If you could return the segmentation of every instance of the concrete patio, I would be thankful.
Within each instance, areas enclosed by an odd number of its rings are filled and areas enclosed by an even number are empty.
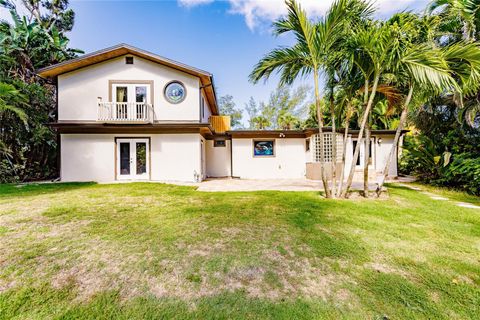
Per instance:
[[[200,183],[194,185],[198,185],[198,191],[209,192],[236,191],[258,191],[265,190],[288,191],[317,191],[323,189],[321,181],[304,179],[251,179],[238,179],[224,178],[222,179],[208,179]],[[356,190],[363,190],[363,181],[354,181],[351,189]],[[412,180],[404,177],[392,180],[387,180],[391,182],[408,182]],[[377,179],[369,183],[369,189],[373,191],[377,189]]]

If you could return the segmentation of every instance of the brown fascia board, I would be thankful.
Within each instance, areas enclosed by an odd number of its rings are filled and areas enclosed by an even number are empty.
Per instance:
[[[126,124],[90,122],[60,121],[59,122],[48,124],[53,128],[57,130],[61,133],[111,133],[115,134],[126,133],[170,133],[174,134],[189,133],[198,133],[206,135],[213,135],[216,133],[209,123],[165,123],[157,124],[159,123],[149,124]]]
[[[231,130],[225,133],[233,138],[306,138],[305,130]]]
[[[218,110],[215,89],[213,85],[213,75],[208,72],[161,56],[135,47],[124,43],[90,53],[56,64],[39,69],[35,72],[42,78],[53,78],[59,75],[98,63],[102,62],[128,54],[134,55],[156,63],[162,64],[175,69],[200,78],[202,84],[205,88],[209,102],[212,107],[212,114],[218,114]]]
[[[282,134],[286,138],[305,138],[317,133],[320,131],[316,128],[310,128],[302,130],[231,130],[226,132],[226,134],[234,138],[279,138]],[[395,134],[397,130],[371,130],[371,134]],[[324,127],[322,132],[332,132],[332,127]],[[351,130],[351,128],[348,132],[354,135],[359,133],[359,130]],[[338,128],[335,130],[339,133],[344,133],[346,129],[342,128]],[[408,130],[402,130],[402,135],[410,131]]]

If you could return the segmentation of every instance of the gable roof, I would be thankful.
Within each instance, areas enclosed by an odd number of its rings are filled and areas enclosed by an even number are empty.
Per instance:
[[[205,92],[208,102],[212,109],[213,114],[218,114],[218,110],[215,91],[213,81],[213,75],[206,71],[196,68],[187,65],[126,44],[122,43],[117,45],[100,50],[66,61],[37,70],[37,74],[44,78],[52,78],[64,73],[72,71],[98,63],[124,55],[131,54],[153,62],[161,64],[186,73],[198,77],[200,80],[201,85]]]

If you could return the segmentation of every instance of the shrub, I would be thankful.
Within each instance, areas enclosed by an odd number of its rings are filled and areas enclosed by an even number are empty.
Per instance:
[[[462,190],[475,195],[480,195],[480,156],[475,153],[470,153],[466,152],[457,154],[442,150],[442,146],[434,143],[431,139],[424,135],[420,135],[415,137],[410,137],[405,141],[404,150],[400,163],[400,172],[403,173],[413,174],[421,181],[435,185],[450,187]]]

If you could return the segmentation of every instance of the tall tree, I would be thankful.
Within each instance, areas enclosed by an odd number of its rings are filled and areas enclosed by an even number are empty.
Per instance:
[[[403,107],[392,148],[386,162],[382,177],[376,191],[379,196],[383,184],[387,176],[393,155],[398,146],[401,131],[404,127],[411,104],[412,98],[416,97],[416,105],[426,102],[428,96],[437,95],[445,91],[465,93],[469,93],[478,89],[480,70],[480,53],[479,48],[476,44],[459,42],[440,49],[433,43],[427,41],[423,43],[410,32],[410,36],[406,37],[405,45],[399,56],[396,72],[401,86],[408,90]],[[407,19],[399,20],[405,23],[397,26],[403,30],[403,34],[409,34],[408,29],[413,25],[418,27],[419,23],[409,23],[418,22],[417,18],[410,15]]]
[[[386,69],[389,61],[389,55],[392,44],[392,35],[389,29],[384,27],[381,23],[376,22],[368,26],[361,27],[353,34],[349,37],[347,47],[351,55],[350,59],[361,72],[364,82],[364,106],[363,115],[361,119],[357,145],[356,145],[346,185],[343,189],[341,196],[345,197],[348,193],[352,183],[356,165],[359,155],[365,129],[376,94],[381,76]]]
[[[242,114],[242,110],[238,108],[237,109],[232,95],[227,95],[220,97],[220,98],[218,102],[219,106],[219,111],[221,115],[225,115],[230,116],[231,126],[234,128],[238,128],[242,126],[241,120],[243,115]]]
[[[253,117],[251,120],[252,125],[252,129],[259,130],[264,130],[271,126],[271,121],[270,123],[269,119],[262,115],[260,115]]]
[[[0,160],[0,176],[3,181],[42,179],[54,177],[58,174],[56,164],[57,145],[56,134],[46,124],[55,120],[55,87],[47,81],[36,76],[35,70],[42,67],[72,58],[81,50],[69,48],[66,33],[71,30],[74,20],[73,11],[67,9],[68,2],[61,0],[44,1],[32,0],[17,2],[0,0],[0,6],[9,9],[12,22],[0,21],[0,82],[4,82],[14,87],[21,95],[25,96],[26,104],[10,99],[10,105],[22,110],[26,117],[27,125],[20,121],[10,112],[1,114],[1,133],[2,145],[10,151],[9,155]],[[20,16],[15,3],[25,6],[27,12],[25,16]]]
[[[273,72],[280,73],[280,84],[292,84],[296,78],[312,75],[314,81],[315,103],[318,122],[320,141],[320,167],[323,186],[326,197],[332,197],[326,174],[324,148],[324,140],[323,127],[324,123],[319,84],[320,73],[324,70],[329,55],[334,45],[341,35],[344,24],[344,18],[347,14],[348,5],[354,1],[348,0],[339,0],[335,2],[324,17],[317,22],[312,21],[308,18],[306,13],[295,0],[286,0],[288,11],[287,17],[277,20],[274,24],[274,34],[278,35],[286,33],[293,33],[296,42],[293,46],[274,49],[260,60],[250,75],[250,79],[255,83],[262,79],[268,79]]]
[[[259,107],[257,103],[253,97],[250,97],[248,103],[245,104],[245,109],[249,118],[248,120],[249,124],[249,129],[253,129],[254,127],[253,119],[259,114]]]
[[[444,30],[450,32],[450,35],[454,35],[460,26],[464,40],[469,41],[475,41],[478,37],[480,30],[480,0],[433,0],[427,7],[427,13],[432,15],[435,11],[441,17]]]
[[[444,47],[462,40],[469,42],[478,41],[480,38],[480,0],[434,0],[429,5],[426,10],[432,19],[437,19],[439,32],[434,39]],[[468,94],[459,94],[454,101],[458,107],[459,120],[473,127],[480,122],[480,92],[471,92]],[[443,95],[446,99],[446,104],[450,98],[448,95]]]

